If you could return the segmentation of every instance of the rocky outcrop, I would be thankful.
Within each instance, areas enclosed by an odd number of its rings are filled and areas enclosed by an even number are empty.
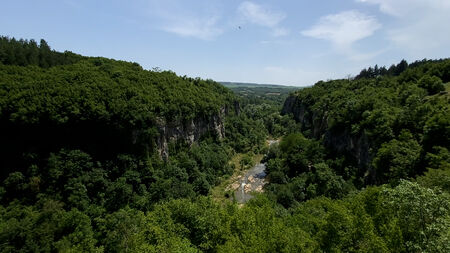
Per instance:
[[[368,138],[364,131],[357,134],[352,134],[349,128],[329,128],[327,113],[327,111],[315,112],[311,109],[311,105],[307,104],[302,101],[295,95],[291,95],[286,100],[282,109],[282,114],[292,114],[294,118],[297,122],[301,123],[302,131],[306,132],[308,130],[310,137],[317,139],[322,139],[325,146],[339,154],[344,154],[352,156],[360,169],[367,169],[371,161],[370,148],[370,143]]]
[[[356,135],[352,135],[348,129],[340,131],[332,131],[328,130],[325,132],[323,141],[325,146],[334,149],[337,153],[344,154],[348,154],[353,157],[359,168],[366,169],[370,163],[371,157],[369,152],[370,146],[369,140],[365,132]]]
[[[185,141],[189,145],[191,145],[200,139],[204,135],[208,133],[215,134],[219,139],[224,138],[225,134],[224,123],[224,118],[226,114],[226,109],[222,108],[219,113],[206,117],[198,117],[193,119],[182,121],[167,121],[166,119],[160,118],[157,123],[157,127],[159,134],[157,138],[156,145],[160,156],[165,159],[169,156],[168,145],[170,142]]]
[[[169,157],[169,143],[176,143],[180,141],[185,143],[191,145],[198,141],[201,137],[207,134],[211,134],[219,139],[225,138],[225,132],[224,121],[226,116],[230,114],[240,114],[240,106],[237,100],[234,102],[226,105],[216,112],[209,115],[210,116],[200,115],[192,119],[170,120],[163,117],[159,117],[150,124],[154,127],[146,130],[140,129],[136,129],[131,132],[131,144],[136,147],[137,146],[149,151],[156,151],[161,158],[166,159]]]
[[[319,139],[324,134],[327,129],[328,125],[327,118],[327,112],[323,112],[323,116],[320,116],[316,113],[311,110],[309,105],[305,103],[298,99],[295,95],[291,95],[286,99],[281,112],[282,115],[292,114],[294,118],[297,122],[301,123],[302,130],[311,130],[311,136],[308,137],[313,137]]]

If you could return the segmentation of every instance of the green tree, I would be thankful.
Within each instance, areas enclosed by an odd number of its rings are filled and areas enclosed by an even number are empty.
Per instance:
[[[402,131],[398,138],[382,145],[380,149],[378,150],[377,155],[373,161],[373,165],[379,174],[379,177],[384,177],[395,181],[413,175],[415,168],[420,157],[421,147],[409,131]]]
[[[391,210],[399,220],[399,224],[406,247],[407,251],[412,252],[449,252],[450,239],[448,231],[450,210],[450,199],[448,194],[442,194],[408,181],[401,180],[399,185],[395,188],[385,190],[386,199],[385,206]]]
[[[442,81],[439,77],[435,76],[424,75],[419,81],[419,87],[423,88],[427,90],[429,95],[432,95],[440,92],[441,91],[445,90],[445,88]]]

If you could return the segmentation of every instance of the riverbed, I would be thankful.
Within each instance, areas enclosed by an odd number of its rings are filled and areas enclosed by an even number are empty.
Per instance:
[[[266,183],[265,177],[266,177],[265,169],[266,167],[264,163],[259,163],[251,169],[246,172],[244,176],[240,178],[239,182],[239,187],[235,190],[234,194],[234,198],[236,202],[241,204],[245,203],[249,200],[254,197],[251,193],[263,192],[263,188]]]

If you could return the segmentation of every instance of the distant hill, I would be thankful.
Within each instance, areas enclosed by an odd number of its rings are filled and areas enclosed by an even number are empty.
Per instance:
[[[298,89],[298,87],[292,86],[281,85],[269,84],[247,83],[233,82],[219,82],[219,83],[228,88],[275,88],[279,89],[281,88],[294,89]]]
[[[270,100],[275,102],[281,105],[290,93],[295,91],[301,89],[301,87],[289,86],[269,84],[243,83],[231,82],[218,82],[228,88],[232,90],[238,96],[250,99],[259,99]]]

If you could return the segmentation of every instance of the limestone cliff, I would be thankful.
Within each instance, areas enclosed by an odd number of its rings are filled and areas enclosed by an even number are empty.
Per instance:
[[[213,133],[221,140],[225,135],[224,123],[225,111],[223,107],[218,113],[207,117],[197,117],[193,119],[182,122],[180,121],[168,121],[164,119],[160,119],[157,123],[157,127],[159,134],[156,142],[159,155],[164,158],[168,158],[168,143],[173,141],[174,142],[181,140],[190,145],[197,141],[204,135],[208,133]]]
[[[168,144],[171,142],[183,141],[190,145],[198,141],[203,136],[209,133],[214,135],[221,139],[225,137],[224,121],[226,116],[231,113],[238,114],[240,113],[240,104],[235,100],[232,104],[224,105],[219,111],[208,116],[198,116],[193,119],[187,120],[182,120],[170,121],[163,118],[159,118],[156,123],[156,128],[158,132],[156,143],[156,146],[159,156],[165,159],[169,156]]]
[[[352,134],[349,128],[329,128],[328,117],[328,111],[316,112],[310,108],[313,106],[302,101],[296,95],[291,95],[286,100],[282,109],[282,114],[292,114],[295,120],[300,123],[302,127],[302,131],[309,133],[309,137],[317,139],[322,139],[325,146],[337,153],[349,155],[355,159],[355,161],[360,168],[365,170],[368,169],[370,162],[372,158],[370,152],[370,143],[368,138],[364,131],[357,134]]]

